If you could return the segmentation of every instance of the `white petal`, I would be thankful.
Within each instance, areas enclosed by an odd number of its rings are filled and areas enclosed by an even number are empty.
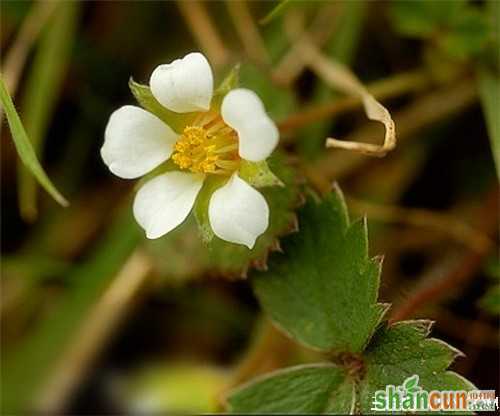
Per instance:
[[[137,178],[147,173],[169,158],[172,153],[174,144],[178,136],[174,131],[157,117],[139,107],[127,105],[120,108],[112,113],[105,130],[105,140],[101,150],[101,155],[108,168],[117,176],[128,179]]]
[[[158,101],[168,109],[175,112],[182,113],[197,111],[205,111],[209,110],[213,91],[213,76],[211,68],[206,58],[200,53],[190,53],[183,58],[175,60],[169,64],[159,65],[153,72],[150,79],[150,84],[151,92]]]
[[[266,201],[260,193],[243,180],[235,173],[226,184],[214,192],[209,203],[209,217],[210,223],[215,235],[224,240],[231,242],[245,245],[251,249],[254,245],[257,238],[267,229],[269,220],[269,209]]]
[[[191,211],[197,195],[202,186],[204,177],[202,175],[173,171],[158,176],[144,184],[136,194],[133,206],[134,215],[137,221],[146,232],[147,238],[153,239],[161,237],[182,223]]]
[[[237,131],[239,138],[239,155],[244,159],[256,162],[266,159],[272,152],[275,148],[279,139],[279,133],[275,124],[266,113],[261,100],[253,91],[241,88],[230,91],[224,98],[221,108],[222,117],[225,123]]]

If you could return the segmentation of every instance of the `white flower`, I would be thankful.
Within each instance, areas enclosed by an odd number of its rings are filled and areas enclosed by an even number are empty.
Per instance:
[[[227,182],[213,193],[209,202],[208,214],[211,227],[218,237],[227,241],[253,247],[257,238],[267,229],[269,220],[269,208],[263,196],[238,176],[238,172],[242,159],[253,162],[265,160],[273,151],[279,141],[279,133],[273,121],[269,118],[259,97],[251,90],[240,88],[232,90],[225,95],[219,112],[211,104],[213,92],[213,76],[209,63],[201,53],[190,53],[183,58],[157,67],[153,72],[150,79],[151,94],[167,109],[177,113],[195,113],[180,135],[154,115],[136,106],[122,106],[111,115],[105,131],[105,140],[101,150],[102,158],[111,171],[119,177],[131,179],[145,175],[170,158],[178,169],[161,174],[146,182],[137,193],[133,205],[134,216],[146,232],[146,236],[151,239],[161,237],[182,223],[190,213],[205,179],[209,174],[227,178]]]

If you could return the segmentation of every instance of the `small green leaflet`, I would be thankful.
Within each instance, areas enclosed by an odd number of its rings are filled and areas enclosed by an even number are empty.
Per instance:
[[[69,206],[68,202],[59,192],[52,183],[41,166],[37,158],[36,154],[17,113],[11,98],[6,89],[3,79],[0,76],[0,99],[6,115],[13,140],[18,154],[22,161],[34,176],[42,187],[62,206]]]
[[[328,413],[339,414],[351,414],[354,409],[354,383],[347,378],[343,369],[335,365],[325,363],[299,366],[277,371],[256,379],[234,391],[228,399],[229,411],[236,413],[256,413],[261,414],[290,412],[303,414],[307,413],[314,414]]]
[[[319,350],[330,351],[358,352],[362,351],[385,313],[387,305],[377,303],[381,261],[377,258],[371,260],[368,256],[368,247],[366,221],[361,219],[350,224],[343,196],[339,189],[335,189],[321,203],[311,198],[299,213],[300,232],[281,240],[284,254],[274,254],[269,261],[269,271],[253,275],[252,281],[255,292],[264,310],[269,314],[276,324],[301,343]]]
[[[391,326],[384,326],[377,332],[364,354],[365,374],[357,389],[359,393],[358,402],[358,410],[363,414],[371,413],[372,399],[375,391],[385,389],[386,385],[402,385],[406,378],[418,374],[420,387],[425,390],[471,390],[475,388],[469,381],[457,374],[447,369],[455,359],[463,354],[446,343],[438,339],[428,338],[432,322],[427,320],[401,321]]]
[[[431,321],[406,321],[383,327],[378,331],[362,356],[363,368],[356,373],[352,373],[338,366],[327,363],[293,367],[271,373],[248,383],[231,392],[227,400],[229,409],[232,413],[295,413],[372,414],[373,399],[375,391],[385,389],[386,385],[403,385],[409,393],[417,391],[421,388],[428,391],[435,390],[470,390],[475,389],[472,383],[455,373],[446,369],[461,352],[441,341],[427,337],[431,325]]]

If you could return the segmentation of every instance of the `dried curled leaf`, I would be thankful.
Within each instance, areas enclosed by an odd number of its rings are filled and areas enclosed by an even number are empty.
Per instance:
[[[310,42],[302,44],[302,48],[303,56],[310,68],[329,85],[342,91],[351,96],[358,97],[362,100],[366,115],[371,120],[378,121],[385,125],[385,135],[383,145],[338,140],[333,138],[327,138],[326,145],[328,147],[340,148],[350,150],[369,155],[382,157],[395,148],[396,142],[395,124],[388,110],[375,99],[349,69],[340,63],[327,58]]]

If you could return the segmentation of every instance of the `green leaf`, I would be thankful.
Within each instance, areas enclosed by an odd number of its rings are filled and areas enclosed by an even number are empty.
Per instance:
[[[287,368],[251,381],[230,393],[228,400],[230,411],[236,413],[302,413],[367,414],[378,413],[372,411],[374,395],[379,390],[385,390],[387,385],[402,386],[410,396],[422,390],[465,391],[476,389],[474,385],[459,375],[446,369],[462,353],[440,340],[427,338],[431,325],[430,321],[421,320],[400,322],[390,326],[385,325],[379,329],[364,352],[357,361],[362,363],[356,372],[352,371],[354,367],[347,362],[340,367],[329,364],[318,364]]]
[[[80,6],[80,2],[59,2],[51,17],[43,34],[37,49],[33,64],[28,75],[25,91],[21,105],[25,129],[36,153],[40,154],[51,118],[58,100],[69,62],[75,36]],[[28,220],[34,220],[37,214],[36,195],[36,183],[29,170],[20,164],[19,169],[19,203],[22,216]]]
[[[416,321],[403,321],[390,326],[384,326],[377,332],[364,354],[364,376],[358,387],[358,408],[362,414],[369,414],[373,405],[372,401],[376,390],[384,390],[387,385],[391,384],[397,386],[402,385],[408,377],[418,375],[421,388],[428,391],[435,390],[469,390],[474,389],[473,384],[457,374],[446,369],[462,353],[440,340],[427,338],[432,322],[424,320]]]
[[[255,413],[259,414],[274,413],[285,413],[318,414],[322,413],[349,414],[353,413],[354,383],[347,378],[343,369],[337,366],[325,363],[299,366],[277,371],[258,378],[230,393],[228,400],[229,411],[233,413]]]
[[[129,80],[129,87],[132,93],[140,105],[146,110],[157,116],[176,132],[181,133],[187,124],[194,119],[196,113],[177,113],[169,110],[159,103],[153,95],[150,89],[147,85],[143,85],[136,82],[131,78]]]
[[[41,185],[60,205],[65,206],[69,205],[68,201],[62,196],[52,183],[41,166],[37,158],[36,154],[16,111],[11,98],[6,89],[3,79],[0,76],[0,98],[6,115],[13,140],[18,154],[22,161]]]
[[[239,172],[239,176],[246,181],[251,185],[257,188],[272,186],[284,186],[283,182],[271,171],[266,161],[253,162],[242,160]]]
[[[480,97],[488,132],[490,138],[490,142],[498,178],[500,181],[500,130],[498,112],[498,98],[500,95],[500,80],[498,76],[493,73],[494,72],[484,68],[478,72],[478,78]]]
[[[252,281],[255,292],[262,306],[276,323],[295,339],[308,346],[327,351],[360,352],[368,342],[387,309],[386,305],[377,303],[380,272],[380,259],[369,259],[366,223],[363,219],[350,224],[343,196],[339,189],[335,189],[321,202],[311,199],[299,212],[300,233],[290,235],[282,240],[283,254],[275,254],[269,259],[269,271],[255,274]]]

